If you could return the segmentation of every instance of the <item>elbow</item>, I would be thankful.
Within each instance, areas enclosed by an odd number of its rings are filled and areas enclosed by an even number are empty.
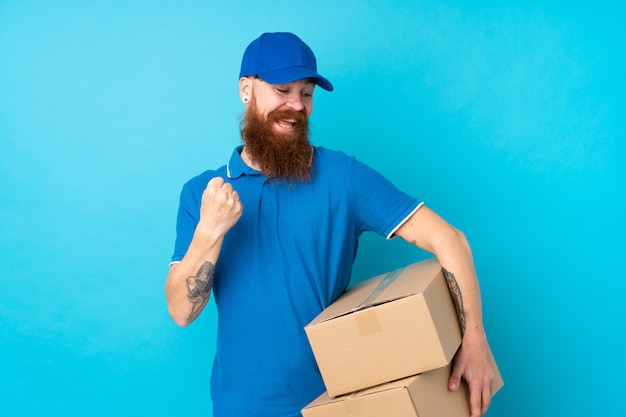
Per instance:
[[[451,231],[453,245],[459,253],[471,256],[471,248],[469,243],[464,233],[460,230],[456,228],[452,227],[452,233]]]
[[[452,235],[454,240],[464,245],[468,245],[468,242],[466,237],[464,233],[459,229],[453,226],[449,226],[451,227],[451,232],[450,232]]]
[[[185,320],[180,320],[174,319],[175,324],[182,328],[186,327],[192,322]]]
[[[456,253],[467,253],[471,252],[469,243],[464,233],[460,230],[448,224],[448,227],[441,232],[437,238],[432,241],[432,252],[438,255],[447,252],[453,251]]]
[[[168,313],[172,320],[180,327],[186,327],[192,322],[190,313],[183,308],[185,300],[184,301],[184,296],[177,287],[173,284],[174,280],[171,273],[177,268],[177,264],[171,265],[170,272],[166,279],[164,287],[165,299],[166,300]]]
[[[180,327],[187,327],[190,323],[191,325],[192,320],[189,319],[189,316],[177,311],[170,306],[168,308],[168,312],[171,318],[174,322],[174,323]]]
[[[177,302],[177,297],[170,293],[166,284],[165,298],[166,298],[168,314],[175,324],[181,327],[186,327],[192,322],[191,315],[188,311],[182,308],[183,304],[179,299]]]

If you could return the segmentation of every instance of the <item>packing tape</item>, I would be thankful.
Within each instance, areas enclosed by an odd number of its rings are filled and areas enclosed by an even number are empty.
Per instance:
[[[372,306],[374,302],[386,288],[390,285],[401,275],[405,268],[404,267],[387,273],[385,277],[380,281],[378,285],[370,295],[361,303],[352,310],[355,311],[366,308]]]
[[[360,336],[364,337],[381,331],[381,326],[375,309],[368,309],[355,314],[354,318],[356,322],[357,327],[359,331]]]

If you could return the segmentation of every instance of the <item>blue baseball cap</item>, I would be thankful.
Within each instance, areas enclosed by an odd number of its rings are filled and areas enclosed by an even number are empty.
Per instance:
[[[317,73],[316,59],[312,50],[296,35],[286,32],[278,32],[276,33],[265,33],[250,43],[244,53],[241,66],[240,77],[251,76],[257,76],[271,84],[283,84],[301,79],[312,78],[318,86],[328,91],[333,91],[333,86],[327,79]]]

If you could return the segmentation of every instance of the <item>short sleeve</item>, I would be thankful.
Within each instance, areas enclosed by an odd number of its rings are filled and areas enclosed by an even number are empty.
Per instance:
[[[419,200],[400,190],[380,173],[358,160],[351,158],[349,173],[351,200],[360,226],[363,231],[373,231],[384,236],[388,239],[392,237],[393,232],[417,210],[421,204]]]
[[[177,262],[181,261],[188,249],[199,220],[200,203],[203,189],[199,190],[197,181],[190,181],[184,185],[180,194],[176,225],[176,236],[174,252],[170,261]]]

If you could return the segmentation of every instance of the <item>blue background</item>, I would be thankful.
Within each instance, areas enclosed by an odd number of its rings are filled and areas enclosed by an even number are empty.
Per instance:
[[[214,346],[214,304],[190,328],[178,329],[168,317],[162,289],[173,245],[178,194],[183,182],[203,170],[224,164],[238,140],[238,121],[243,108],[237,94],[237,74],[244,47],[263,31],[294,31],[315,50],[321,72],[334,83],[336,92],[317,91],[312,119],[313,143],[355,154],[463,230],[471,242],[482,287],[486,329],[507,386],[495,396],[490,416],[626,415],[623,354],[624,316],[624,183],[626,8],[621,1],[566,2],[444,1],[328,1],[305,2],[201,1],[0,1],[0,416],[211,415],[208,384]],[[377,236],[365,236],[355,269],[355,279],[367,278],[428,256],[399,240],[388,242]]]

